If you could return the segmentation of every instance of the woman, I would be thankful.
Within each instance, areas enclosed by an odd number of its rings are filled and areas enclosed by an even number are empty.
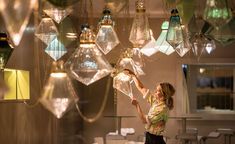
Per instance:
[[[145,144],[165,144],[165,142],[162,135],[165,129],[165,127],[168,117],[169,113],[170,112],[168,111],[173,109],[173,100],[172,96],[174,95],[175,91],[174,87],[169,83],[165,82],[158,85],[157,85],[155,90],[153,93],[149,92],[149,89],[146,89],[141,82],[132,71],[128,70],[126,70],[132,77],[139,91],[143,94],[143,98],[147,100],[150,105],[151,106],[147,115],[144,114],[138,102],[135,98],[132,99],[132,103],[136,108],[139,115],[142,121],[145,125],[146,133],[145,132],[146,139]]]

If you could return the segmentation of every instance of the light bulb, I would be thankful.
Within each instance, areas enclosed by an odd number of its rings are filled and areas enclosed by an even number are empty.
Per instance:
[[[87,26],[83,26],[81,35],[80,36],[80,43],[79,47],[75,51],[66,63],[66,69],[68,72],[72,77],[86,85],[89,85],[102,78],[108,75],[112,71],[112,67],[109,63],[105,58],[103,54],[99,51],[98,47],[95,43],[95,35],[91,29]]]
[[[74,94],[74,90],[70,79],[67,75],[63,68],[63,62],[59,61],[61,62],[54,62],[52,67],[52,71],[46,84],[43,88],[42,97],[41,95],[40,101],[43,106],[51,112],[58,118],[61,118],[70,107],[78,101],[78,96],[77,98]]]
[[[173,9],[171,12],[171,16],[170,18],[169,25],[167,33],[166,40],[173,48],[175,48],[180,44],[183,42],[183,34],[181,26],[180,19],[177,9]]]
[[[174,49],[166,40],[167,33],[169,25],[169,22],[168,21],[164,21],[162,24],[161,28],[162,30],[157,40],[156,41],[157,49],[161,52],[167,55],[168,55],[172,54],[175,50]]]
[[[148,18],[145,12],[145,8],[143,0],[137,0],[136,3],[136,14],[133,21],[131,30],[129,38],[129,41],[134,45],[140,48],[146,44],[147,42],[151,40],[150,31],[149,25]]]
[[[232,18],[232,14],[231,9],[230,10],[227,6],[227,1],[225,0],[207,0],[206,2],[206,6],[205,8],[203,17],[205,21],[209,22],[211,25],[218,29],[219,27],[224,25],[228,23]]]
[[[113,78],[113,87],[124,94],[130,97],[131,98],[133,98],[133,96],[131,84],[133,81],[131,77],[131,76],[126,73],[124,72],[126,71],[121,71],[117,73]]]
[[[96,37],[96,43],[99,47],[100,50],[105,54],[107,54],[109,52],[120,43],[120,42],[114,29],[113,28],[113,21],[111,17],[111,12],[109,10],[105,9],[103,12],[104,15],[103,16],[100,23],[100,27]]]

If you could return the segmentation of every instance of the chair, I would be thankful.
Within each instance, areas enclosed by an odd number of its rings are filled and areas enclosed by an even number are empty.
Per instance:
[[[231,144],[231,138],[234,134],[235,133],[233,129],[227,128],[219,128],[215,130],[224,136],[224,144],[230,144]],[[227,143],[227,139],[228,139],[228,143]]]

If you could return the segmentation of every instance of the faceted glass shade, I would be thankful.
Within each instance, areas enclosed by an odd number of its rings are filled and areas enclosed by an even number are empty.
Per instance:
[[[118,39],[117,35],[112,26],[113,25],[101,25],[101,26],[98,32],[96,39],[96,43],[99,47],[100,50],[105,54],[107,54],[109,52],[120,43],[119,39]]]
[[[47,45],[53,40],[57,37],[58,33],[58,31],[52,19],[50,18],[42,18],[42,19],[35,32],[35,36],[36,36],[41,40]]]
[[[132,48],[132,59],[134,62],[136,66],[143,67],[144,65],[143,55],[140,50],[139,48]]]
[[[235,18],[233,18],[229,23],[223,26],[222,26],[218,29],[213,28],[209,28],[208,32],[206,32],[206,35],[211,38],[215,40],[224,46],[228,45],[234,42],[235,40]]]
[[[228,8],[228,5],[226,0],[207,0],[206,4],[206,8],[205,8],[203,17],[205,21],[209,22],[211,25],[218,29],[219,27],[224,25],[229,22],[232,18],[232,13],[230,8]]]
[[[13,50],[14,50],[8,42],[6,33],[0,33],[0,68],[1,70],[5,68],[5,66],[7,63],[11,55]]]
[[[129,41],[135,46],[140,47],[144,46],[147,42],[151,40],[150,31],[150,29],[147,15],[146,15],[145,11],[136,10],[136,14],[133,21],[131,30],[129,38]]]
[[[0,10],[2,15],[7,29],[13,42],[16,46],[19,45],[21,39],[25,29],[27,25],[33,8],[36,4],[37,0],[0,0]]]
[[[40,99],[41,104],[47,109],[54,114],[57,118],[61,118],[65,113],[71,106],[73,104],[78,101],[78,97],[75,97],[74,93],[73,95],[73,87],[71,82],[69,78],[65,72],[63,71],[56,71],[51,73],[49,78],[46,84],[43,89],[42,95]]]
[[[183,34],[180,21],[180,18],[177,11],[178,10],[174,9],[172,10],[172,16],[170,18],[169,25],[167,33],[166,40],[173,48],[176,48],[179,44],[183,42]],[[175,11],[177,12],[173,13]]]
[[[111,65],[109,63],[105,58],[102,53],[98,50],[98,48],[96,44],[80,44],[80,46],[70,58],[66,63],[66,68],[68,72],[72,77],[86,85],[89,85],[102,78],[106,76],[110,73],[111,73],[112,69]]]
[[[205,49],[208,54],[212,54],[210,53],[216,49],[216,45],[214,40],[208,40],[205,46]]]
[[[57,39],[55,39],[49,44],[45,50],[46,53],[52,58],[56,61],[62,57],[63,55],[67,53],[67,50],[61,42],[56,38]]]
[[[143,71],[142,67],[141,67],[137,65],[135,65],[135,63],[132,58],[122,58],[119,63],[119,66],[123,68],[124,69],[129,69],[135,73],[135,75],[139,76],[144,75],[145,75],[144,71]]]
[[[46,0],[48,1],[54,5],[58,7],[65,7],[70,6],[78,2],[79,1],[81,0]]]
[[[141,52],[145,55],[149,57],[158,52],[157,45],[156,46],[156,41],[153,35],[152,30],[150,30],[151,39],[142,49],[141,47]]]
[[[124,72],[122,72],[118,73],[118,74],[114,76],[113,81],[113,87],[124,94],[130,97],[131,98],[133,98],[133,96],[131,84],[133,80],[132,79],[129,75]]]
[[[166,40],[167,31],[169,26],[169,22],[168,21],[164,21],[162,24],[162,28],[161,26],[162,31],[160,35],[156,41],[157,49],[161,52],[167,55],[168,55],[172,54],[175,50],[174,49]]]
[[[201,56],[205,50],[205,47],[208,40],[207,39],[204,35],[200,34],[196,34],[192,39],[191,41],[192,45],[192,50],[198,61],[199,61]]]
[[[54,7],[54,6],[47,2],[46,2],[44,6],[43,11],[49,16],[56,22],[59,23],[72,12],[72,11],[71,7],[65,8]]]

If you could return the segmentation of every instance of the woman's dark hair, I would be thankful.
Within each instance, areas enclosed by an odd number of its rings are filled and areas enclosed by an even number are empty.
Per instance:
[[[164,97],[166,105],[167,105],[170,110],[173,109],[174,105],[173,99],[172,97],[175,93],[175,89],[170,83],[166,82],[162,83],[160,83],[160,88],[161,86],[162,93]]]

